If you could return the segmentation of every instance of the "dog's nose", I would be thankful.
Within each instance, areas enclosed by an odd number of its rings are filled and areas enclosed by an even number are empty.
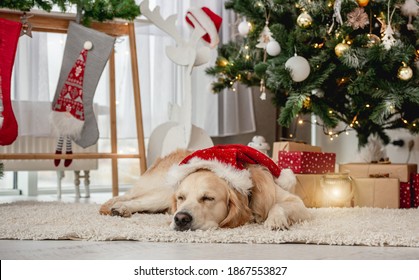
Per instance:
[[[176,228],[174,229],[181,231],[189,230],[191,227],[192,222],[193,218],[192,217],[189,213],[185,212],[178,212],[174,217],[174,221],[176,225]]]

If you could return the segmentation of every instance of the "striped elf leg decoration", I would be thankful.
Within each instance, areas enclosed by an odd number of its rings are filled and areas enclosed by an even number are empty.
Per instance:
[[[63,146],[64,138],[63,136],[60,136],[58,140],[55,154],[62,154],[62,150]],[[61,160],[59,159],[54,159],[54,165],[57,167],[60,163]]]
[[[68,136],[66,139],[66,154],[72,154],[72,142],[70,138]],[[72,159],[65,159],[64,164],[65,167],[71,166],[69,165],[72,163]]]

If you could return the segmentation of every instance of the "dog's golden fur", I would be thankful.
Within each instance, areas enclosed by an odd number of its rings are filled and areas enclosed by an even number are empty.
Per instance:
[[[165,176],[171,167],[191,153],[187,151],[179,150],[157,161],[140,177],[139,183],[125,194],[111,199],[102,205],[100,209],[101,214],[129,217],[136,212],[144,212],[155,213],[167,211],[175,215],[170,226],[177,230],[193,230],[200,229],[204,230],[217,227],[234,228],[250,222],[264,223],[267,228],[274,229],[286,229],[296,222],[308,219],[309,214],[300,198],[277,185],[269,171],[260,165],[251,165],[247,167],[250,172],[253,186],[249,195],[242,194],[230,186],[228,182],[220,178],[213,172],[206,170],[199,170],[189,175],[179,183],[176,189],[166,184]]]

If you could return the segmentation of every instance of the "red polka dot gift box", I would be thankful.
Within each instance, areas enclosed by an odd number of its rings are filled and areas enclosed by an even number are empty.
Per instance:
[[[315,152],[293,151],[278,151],[278,166],[283,169],[284,168],[290,168],[294,173],[299,174],[320,174],[331,173],[335,172],[336,153],[320,152]]]
[[[400,208],[418,208],[419,206],[419,174],[414,172],[411,176],[410,182],[401,182],[400,185]]]

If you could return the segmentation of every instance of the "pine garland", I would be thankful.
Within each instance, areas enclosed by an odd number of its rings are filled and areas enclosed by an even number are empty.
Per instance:
[[[356,130],[360,146],[366,145],[370,135],[378,135],[386,145],[390,140],[386,132],[391,129],[406,129],[413,133],[419,133],[419,30],[418,7],[410,11],[414,14],[411,22],[403,9],[406,0],[369,0],[364,7],[360,7],[361,0],[257,0],[231,0],[226,2],[225,7],[232,10],[252,24],[252,29],[246,37],[238,36],[234,42],[221,47],[217,65],[207,69],[207,73],[214,75],[217,79],[213,84],[214,93],[227,88],[234,88],[238,82],[250,86],[259,86],[262,82],[272,94],[273,104],[280,109],[279,124],[283,126],[289,126],[295,117],[307,113],[313,113],[318,116],[326,134],[332,137],[348,130]],[[285,68],[285,62],[296,53],[307,59],[310,65],[310,74],[305,80],[298,82],[293,81],[290,71]],[[255,47],[267,20],[272,36],[281,45],[281,53],[276,56],[264,56],[264,50]],[[394,32],[395,41],[388,50],[385,45],[384,31],[389,24]],[[296,19],[305,12],[311,17],[311,24],[304,26]],[[337,55],[334,48],[341,43],[346,44],[346,50]],[[365,21],[368,14],[368,22],[361,25],[355,15],[361,15]],[[347,125],[344,130],[335,130],[340,121]],[[413,72],[411,76],[400,71],[409,69]],[[341,24],[337,19],[339,15],[342,19]]]
[[[119,18],[128,20],[132,20],[140,14],[140,10],[138,5],[136,5],[135,0],[18,0],[20,1],[12,0],[0,0],[0,8],[7,8],[16,10],[27,11],[31,10],[33,8],[37,8],[49,12],[51,11],[54,5],[60,8],[63,12],[67,11],[69,7],[76,6],[77,10],[81,17],[81,21],[87,26],[91,20],[101,21],[111,20],[115,18]]]

